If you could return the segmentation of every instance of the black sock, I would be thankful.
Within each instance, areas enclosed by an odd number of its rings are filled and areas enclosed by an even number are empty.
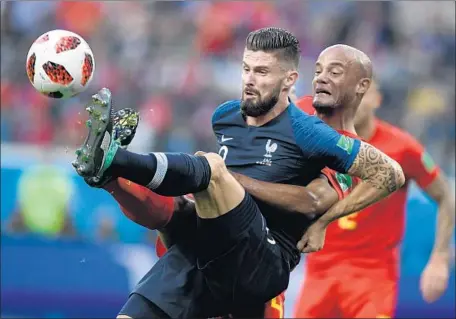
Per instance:
[[[177,196],[199,192],[207,188],[209,184],[211,176],[211,170],[208,162],[206,158],[201,156],[195,156],[182,153],[152,153],[147,155],[137,154],[119,148],[107,173],[116,178],[121,177],[149,188],[158,194],[166,196]]]

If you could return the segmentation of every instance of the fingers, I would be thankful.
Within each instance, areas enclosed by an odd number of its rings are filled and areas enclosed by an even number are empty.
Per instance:
[[[434,288],[436,287],[432,287],[432,284],[427,284],[421,291],[423,299],[428,303],[432,303],[434,302],[442,295],[443,291],[439,291]]]
[[[302,252],[304,252],[303,249],[304,249],[306,245],[306,241],[302,239],[298,242],[297,247],[297,249]]]
[[[445,291],[447,287],[448,277],[440,273],[436,274],[432,273],[432,270],[426,269],[423,273],[420,280],[420,288],[423,299],[428,303],[432,303],[439,299]]]
[[[426,274],[423,274],[420,279],[420,289],[422,296],[425,301],[429,303],[432,302],[429,295],[428,288],[427,278]]]
[[[437,281],[438,282],[428,282],[424,287],[422,291],[423,298],[426,302],[431,303],[432,303],[439,299],[445,291],[445,284]]]
[[[315,223],[309,227],[302,237],[300,241],[297,243],[297,247],[300,252],[305,253],[318,252],[324,247],[326,229],[325,226],[317,225],[319,224]]]
[[[300,251],[303,253],[309,253],[316,252],[320,251],[323,247],[319,245],[316,245],[308,244],[304,246],[304,248]]]
[[[297,245],[298,250],[302,253],[310,253],[319,251],[323,248],[323,244],[322,244],[318,242],[313,242],[312,240],[302,237],[304,238],[300,240]]]
[[[297,249],[303,253],[305,248],[308,246],[309,238],[308,231],[306,234],[305,232],[301,239],[297,244]]]

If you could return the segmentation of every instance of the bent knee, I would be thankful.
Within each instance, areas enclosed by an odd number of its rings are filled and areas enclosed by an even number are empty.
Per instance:
[[[211,180],[214,181],[218,181],[230,174],[227,168],[223,159],[219,154],[213,153],[206,153],[201,156],[204,156],[207,160],[211,169]]]

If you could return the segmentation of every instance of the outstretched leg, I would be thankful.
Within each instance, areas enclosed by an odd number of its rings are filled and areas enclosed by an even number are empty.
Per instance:
[[[192,155],[180,153],[152,153],[145,155],[133,153],[120,148],[118,143],[113,139],[113,114],[111,92],[105,88],[94,95],[86,109],[89,114],[89,119],[86,123],[89,130],[88,135],[82,147],[76,151],[77,157],[73,164],[79,175],[96,179],[116,178],[121,177],[148,188],[161,195],[168,196],[178,196],[190,193],[197,193],[195,197],[198,209],[198,215],[203,218],[213,218],[223,215],[237,206],[244,199],[245,192],[243,188],[228,171],[223,160],[219,155],[212,153]]]
[[[229,172],[223,160],[217,153],[200,153],[193,155],[178,153],[153,153],[146,155],[135,154],[119,148],[118,144],[112,139],[112,115],[111,94],[108,89],[102,89],[93,99],[86,109],[90,112],[89,134],[81,149],[77,151],[78,157],[73,164],[79,175],[103,179],[109,176],[113,178],[122,177],[140,185],[146,186],[158,194],[168,196],[176,196],[194,193],[198,217],[198,226],[197,239],[199,243],[197,251],[198,265],[203,271],[211,286],[210,290],[217,294],[224,300],[228,300],[238,305],[244,303],[248,304],[266,302],[279,294],[287,288],[291,262],[283,259],[280,249],[268,232],[264,219],[256,204],[243,188]]]

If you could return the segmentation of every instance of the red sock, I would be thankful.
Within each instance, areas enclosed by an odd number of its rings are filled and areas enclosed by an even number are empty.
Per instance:
[[[166,253],[167,249],[167,248],[164,244],[159,235],[157,238],[155,248],[156,246],[156,253],[159,258],[160,258]]]
[[[118,178],[118,179],[106,185],[105,188],[116,200],[119,204],[123,213],[131,220],[151,230],[163,228],[170,220],[174,211],[174,197],[167,197],[156,194],[147,188],[131,182],[122,178]]]

